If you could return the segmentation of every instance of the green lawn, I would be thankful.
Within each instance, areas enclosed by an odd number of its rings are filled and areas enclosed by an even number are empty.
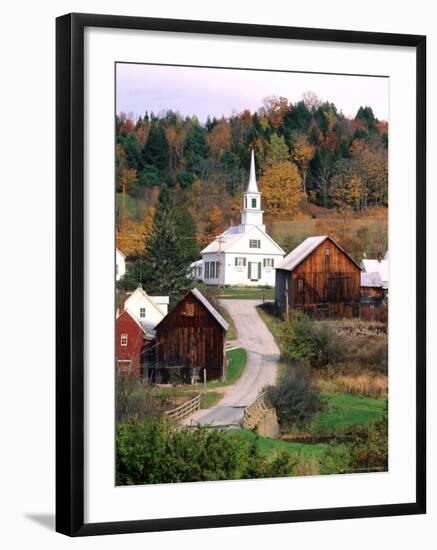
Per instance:
[[[326,409],[318,413],[312,421],[308,431],[313,435],[338,433],[349,427],[362,426],[367,426],[370,421],[376,419],[381,418],[384,414],[387,403],[385,399],[375,399],[347,394],[322,394],[322,398],[326,399],[327,404]]]
[[[207,383],[208,387],[212,388],[230,385],[235,383],[239,378],[242,374],[246,366],[247,360],[247,351],[243,348],[239,348],[227,352],[228,364],[226,380],[218,382],[213,382]]]
[[[233,436],[242,438],[251,444],[255,440],[257,441],[258,449],[263,456],[268,456],[283,451],[292,454],[300,452],[307,458],[313,456],[318,459],[322,458],[329,446],[328,444],[324,443],[309,444],[288,442],[270,438],[258,436],[252,431],[243,429],[244,430],[231,430],[230,432]]]
[[[201,399],[201,409],[205,409],[209,408],[213,406],[222,398],[223,394],[214,391],[210,391],[202,394]]]
[[[265,300],[274,300],[274,288],[246,287],[227,287],[222,289],[221,293],[220,298],[227,299],[257,299],[261,300],[263,296]]]

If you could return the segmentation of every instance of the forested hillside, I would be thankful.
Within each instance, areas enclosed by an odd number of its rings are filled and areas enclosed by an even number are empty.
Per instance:
[[[354,235],[349,235],[351,252],[356,255],[386,245],[386,210],[388,199],[388,170],[387,163],[388,123],[376,119],[370,106],[360,107],[354,119],[345,117],[334,104],[320,101],[314,94],[309,93],[300,101],[292,105],[286,98],[270,97],[254,114],[247,110],[222,119],[210,118],[203,124],[195,117],[184,117],[170,110],[160,114],[146,113],[135,120],[121,112],[116,118],[117,245],[129,256],[136,257],[145,254],[145,238],[153,233],[153,218],[160,191],[164,186],[172,190],[175,211],[179,219],[173,221],[187,232],[186,243],[191,243],[190,258],[196,256],[200,247],[216,236],[231,223],[239,223],[243,189],[247,185],[251,147],[255,152],[259,185],[268,228],[286,249],[297,245],[295,236],[286,229],[294,224],[306,223],[312,232],[329,231],[345,245],[345,231],[351,231],[357,221],[369,216],[382,221],[376,240],[367,236],[369,229],[357,223]],[[357,237],[360,231],[366,233],[366,238]]]

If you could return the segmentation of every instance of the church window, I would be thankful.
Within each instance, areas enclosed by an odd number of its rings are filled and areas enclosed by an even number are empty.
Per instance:
[[[240,267],[245,267],[246,265],[246,258],[244,257],[236,257],[235,260],[235,266]]]
[[[263,263],[264,267],[274,267],[274,259],[272,258],[264,258]]]
[[[252,248],[260,248],[260,240],[254,239],[250,239],[249,242],[249,247]]]
[[[257,200],[256,198],[252,198],[252,208],[256,208],[257,206]]]
[[[245,209],[247,209],[247,197],[245,197],[244,200],[245,205]]]
[[[208,279],[210,274],[210,264],[211,263],[207,262],[205,264],[205,278]]]
[[[210,265],[210,278],[213,279],[215,278],[215,270],[216,262],[211,262]]]

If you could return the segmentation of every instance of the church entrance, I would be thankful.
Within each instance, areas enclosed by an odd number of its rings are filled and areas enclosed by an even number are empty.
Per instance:
[[[252,281],[258,281],[261,277],[261,262],[249,262],[248,265],[248,278]]]

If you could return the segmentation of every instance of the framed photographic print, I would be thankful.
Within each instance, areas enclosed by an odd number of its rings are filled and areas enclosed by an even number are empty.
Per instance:
[[[425,513],[425,37],[421,36],[69,13],[57,21],[57,531],[75,536]]]

